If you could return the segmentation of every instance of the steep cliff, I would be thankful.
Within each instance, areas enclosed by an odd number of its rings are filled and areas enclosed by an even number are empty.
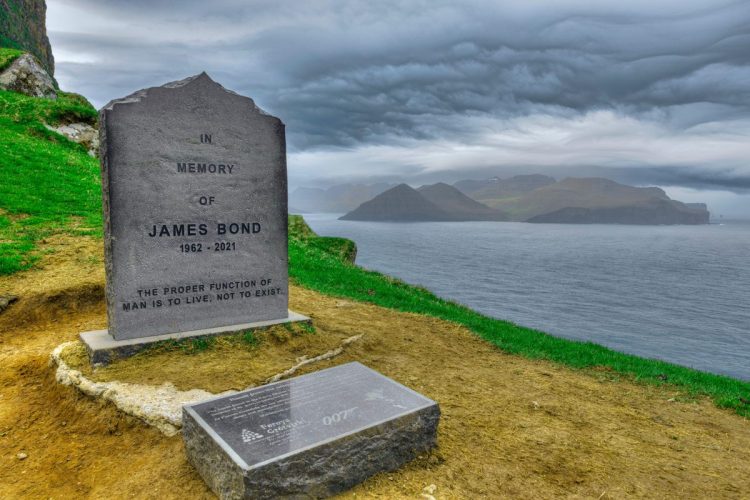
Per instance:
[[[0,0],[0,47],[16,48],[32,53],[41,63],[50,75],[54,75],[54,61],[51,48],[46,29],[46,5],[44,0]]]

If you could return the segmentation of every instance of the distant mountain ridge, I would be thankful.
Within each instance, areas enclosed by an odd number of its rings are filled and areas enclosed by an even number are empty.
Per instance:
[[[400,184],[388,190],[363,203],[359,207],[339,218],[343,220],[384,221],[442,221],[448,219],[448,214],[429,201],[413,188],[405,184]]]
[[[568,178],[558,181],[550,177],[537,174],[518,176],[507,179],[492,178],[485,181],[460,181],[451,186],[441,183],[415,189],[403,184],[379,194],[345,215],[344,220],[413,221],[431,221],[504,220],[539,223],[667,224],[707,224],[710,216],[705,204],[695,203],[688,204],[673,200],[660,188],[627,186],[605,178]]]
[[[450,214],[454,219],[459,218],[465,218],[465,220],[507,220],[507,216],[501,211],[487,206],[467,196],[454,187],[444,183],[435,183],[437,184],[421,186],[417,190],[421,195],[444,211]]]
[[[647,224],[698,224],[709,223],[709,214],[706,209],[695,208],[675,200],[671,200],[660,187],[636,187],[624,185],[608,179],[600,178],[567,178],[557,182],[531,191],[520,197],[494,200],[492,206],[508,211],[514,220],[534,222]]]
[[[518,196],[548,185],[554,184],[557,180],[552,177],[539,174],[529,174],[516,176],[506,179],[501,179],[497,177],[482,181],[468,180],[460,181],[454,184],[455,187],[474,199],[486,204],[491,205],[493,201],[499,198],[513,197]]]
[[[417,190],[405,184],[401,184],[386,191],[376,196],[340,218],[342,220],[382,221],[403,222],[430,221],[506,220],[506,216],[501,211],[493,209],[473,200],[462,193],[457,189],[442,182],[434,185],[422,186]]]

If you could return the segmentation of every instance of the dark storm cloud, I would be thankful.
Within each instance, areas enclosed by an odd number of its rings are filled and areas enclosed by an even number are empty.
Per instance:
[[[658,124],[671,134],[715,123],[750,121],[750,1],[733,1],[535,2],[343,1],[307,2],[180,1],[141,1],[71,0],[50,3],[51,37],[58,60],[58,77],[68,86],[90,96],[98,105],[139,88],[181,78],[205,70],[228,87],[253,96],[259,105],[282,117],[288,126],[290,150],[300,152],[330,148],[401,144],[409,140],[471,142],[487,132],[490,120],[512,128],[517,117],[539,115],[571,120],[601,110]],[[704,175],[710,178],[711,166],[706,164]],[[733,163],[720,168],[738,169]]]

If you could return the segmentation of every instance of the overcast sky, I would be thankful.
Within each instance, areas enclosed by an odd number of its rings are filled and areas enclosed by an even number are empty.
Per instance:
[[[715,213],[750,216],[750,1],[644,0],[455,1],[423,0],[380,1],[108,0],[48,0],[48,29],[56,62],[56,75],[63,88],[85,94],[97,107],[135,90],[183,78],[204,70],[226,87],[254,98],[258,105],[281,118],[287,125],[290,184],[294,186],[377,180],[404,180],[415,183],[540,172],[558,177],[600,175],[639,185],[657,184],[682,201],[708,201]]]

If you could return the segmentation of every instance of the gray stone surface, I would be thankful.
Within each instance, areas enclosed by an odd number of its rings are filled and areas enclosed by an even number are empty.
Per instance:
[[[251,99],[229,92],[203,73],[185,80],[143,90],[109,103],[100,112],[100,132],[105,230],[106,296],[110,335],[117,340],[286,318],[288,302],[287,255],[287,187],[284,125],[280,120],[261,111]]]
[[[56,99],[57,95],[54,81],[51,77],[36,59],[35,57],[28,53],[20,55],[10,66],[0,73],[0,89],[13,91],[36,97],[40,97]]]
[[[177,340],[200,337],[207,337],[234,333],[286,323],[311,323],[311,318],[288,310],[288,315],[284,318],[205,329],[153,336],[121,340],[116,340],[110,335],[108,330],[99,330],[80,333],[80,338],[86,348],[91,363],[105,365],[117,359],[131,356],[144,349],[158,342],[169,340]]]
[[[18,300],[18,297],[14,295],[9,295],[5,296],[0,296],[0,314],[1,314],[9,307]]]
[[[188,458],[214,492],[224,499],[247,498],[323,498],[345,490],[379,472],[394,470],[413,458],[435,446],[440,412],[437,403],[358,363],[349,363],[299,377],[184,407],[183,432]]]
[[[86,147],[90,156],[96,156],[99,149],[99,134],[97,128],[85,123],[72,123],[57,126],[55,127],[47,125],[47,128],[61,134],[70,140]]]

